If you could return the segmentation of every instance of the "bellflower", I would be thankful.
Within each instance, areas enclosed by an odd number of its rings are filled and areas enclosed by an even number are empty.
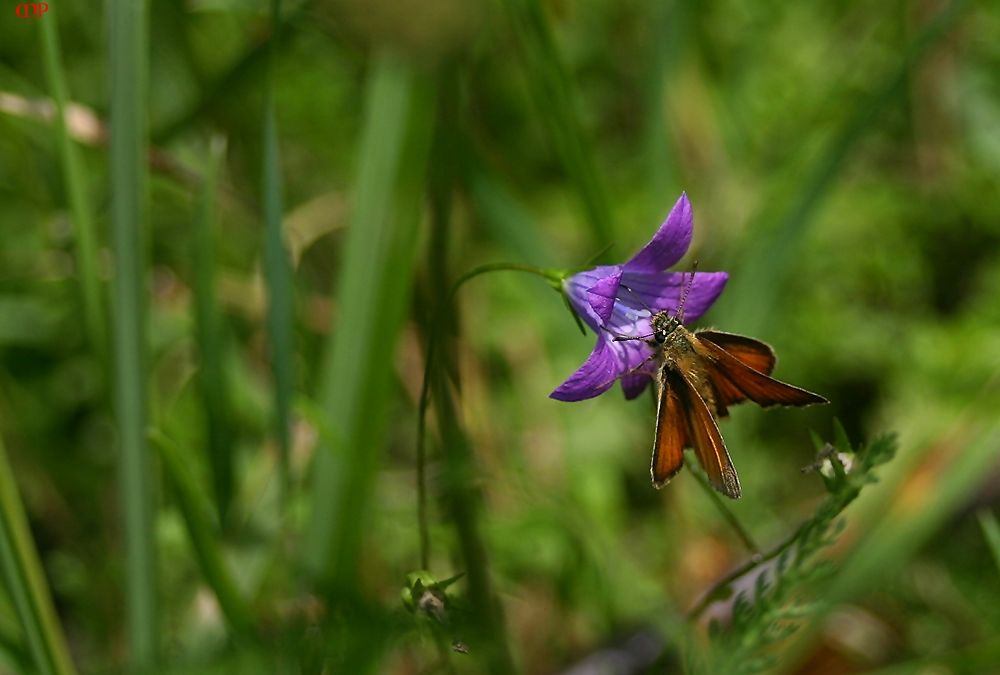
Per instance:
[[[681,259],[691,243],[693,227],[691,204],[683,193],[649,243],[624,264],[600,266],[563,279],[563,290],[574,310],[597,335],[596,346],[582,366],[550,394],[552,398],[564,401],[578,401],[594,397],[608,390],[619,378],[627,400],[639,396],[655,374],[657,364],[651,359],[653,348],[641,340],[614,341],[615,335],[646,336],[651,334],[650,318],[653,313],[663,310],[676,314],[683,287],[690,282],[684,308],[684,321],[694,321],[708,309],[722,291],[729,275],[723,272],[688,273],[663,271]]]

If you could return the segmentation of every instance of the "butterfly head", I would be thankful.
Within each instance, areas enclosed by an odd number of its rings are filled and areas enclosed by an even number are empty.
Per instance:
[[[667,311],[660,311],[653,315],[651,319],[651,324],[654,341],[658,344],[663,344],[667,339],[669,335],[681,325],[681,321],[677,317],[669,315]]]

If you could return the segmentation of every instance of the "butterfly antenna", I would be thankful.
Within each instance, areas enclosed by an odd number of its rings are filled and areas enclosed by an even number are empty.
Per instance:
[[[695,273],[698,266],[698,261],[696,260],[692,264],[692,269],[686,283],[682,280],[683,285],[676,315],[679,322],[682,324],[684,323],[684,310],[686,301],[694,280]]]
[[[634,291],[629,287],[621,283],[620,288],[623,288],[631,294],[633,298],[639,302],[651,315],[656,313],[648,304],[643,301],[639,294]]]

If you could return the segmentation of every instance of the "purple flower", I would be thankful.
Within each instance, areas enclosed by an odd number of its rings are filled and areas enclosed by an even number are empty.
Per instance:
[[[647,245],[623,265],[600,266],[563,279],[563,289],[574,309],[587,325],[597,333],[597,342],[591,354],[580,368],[549,395],[561,401],[577,401],[594,397],[608,390],[620,377],[626,398],[631,399],[641,394],[655,374],[657,363],[651,357],[653,349],[642,340],[614,341],[614,335],[650,335],[650,314],[663,310],[676,313],[683,286],[691,282],[684,308],[684,322],[696,320],[708,309],[722,291],[729,276],[724,272],[693,273],[687,273],[662,271],[680,260],[689,247],[692,237],[692,209],[686,194],[682,194],[666,219]]]

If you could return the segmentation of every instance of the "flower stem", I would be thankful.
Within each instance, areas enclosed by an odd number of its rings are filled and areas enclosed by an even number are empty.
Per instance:
[[[417,494],[417,508],[419,539],[420,567],[424,570],[429,569],[429,525],[427,515],[426,475],[426,419],[430,401],[430,377],[433,365],[436,338],[435,331],[432,327],[427,337],[427,351],[419,404],[416,450]]]
[[[564,275],[559,271],[537,267],[532,265],[516,263],[489,263],[473,268],[459,277],[452,286],[452,297],[464,283],[473,278],[482,274],[495,271],[518,271],[530,273],[544,278],[555,288],[560,288]]]
[[[723,517],[726,522],[730,525],[744,545],[754,558],[758,557],[761,553],[760,549],[754,541],[748,532],[739,521],[735,515],[721,499],[714,489],[710,486],[706,478],[702,472],[693,468],[691,472],[695,477],[699,484]]]

